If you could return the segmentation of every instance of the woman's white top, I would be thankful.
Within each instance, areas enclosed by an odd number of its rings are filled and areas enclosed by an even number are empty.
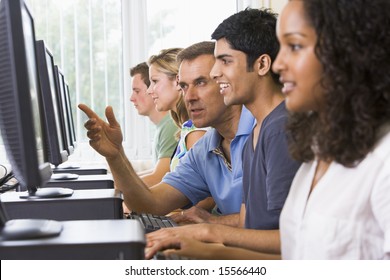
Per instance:
[[[374,150],[357,166],[353,168],[347,168],[335,162],[331,164],[310,195],[309,194],[315,170],[317,165],[317,161],[303,164],[298,171],[294,179],[287,199],[281,214],[280,227],[283,259],[390,259],[390,134],[387,129],[387,134],[379,140]]]

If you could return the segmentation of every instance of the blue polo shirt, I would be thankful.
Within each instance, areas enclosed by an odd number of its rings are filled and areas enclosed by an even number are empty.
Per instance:
[[[242,199],[243,182],[242,177],[242,151],[248,137],[252,130],[255,119],[247,109],[243,107],[236,135],[230,144],[231,156],[231,168],[222,155],[217,154],[221,144],[221,136],[214,128],[209,131],[193,146],[179,162],[174,172],[170,172],[164,177],[162,181],[172,186],[184,194],[190,200],[193,205],[211,195],[214,199],[221,213],[225,215],[239,212],[241,207]]]

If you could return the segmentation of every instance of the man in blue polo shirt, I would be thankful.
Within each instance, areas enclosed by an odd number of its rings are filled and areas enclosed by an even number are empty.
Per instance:
[[[250,131],[253,125],[253,116],[244,106],[241,115],[235,137],[231,139],[230,146],[230,158],[227,157],[221,145],[223,141],[221,134],[214,128],[203,136],[196,145],[196,149],[190,149],[186,156],[181,159],[175,171],[167,174],[161,181],[172,186],[183,193],[190,201],[192,205],[211,195],[214,199],[221,214],[231,214],[239,212],[242,199],[242,168],[238,168],[242,166],[242,149]],[[188,217],[188,213],[185,221],[197,221],[192,217]],[[183,212],[179,216],[187,215],[188,211]],[[200,208],[196,211],[203,211]]]
[[[242,192],[242,164],[241,155],[243,147],[252,129],[254,122],[253,116],[241,105],[226,106],[219,90],[219,86],[210,76],[210,72],[215,62],[213,42],[202,42],[191,46],[180,53],[179,83],[183,91],[185,100],[190,117],[196,127],[214,127],[205,134],[180,161],[174,172],[166,175],[162,182],[150,188],[145,185],[135,172],[125,154],[122,145],[123,138],[119,124],[116,120],[111,107],[106,107],[107,124],[83,103],[78,106],[89,118],[85,125],[91,146],[107,159],[117,188],[123,193],[125,203],[129,209],[139,212],[146,212],[160,215],[164,215],[178,208],[188,207],[195,204],[206,197],[212,195],[221,214],[228,215],[223,217],[221,222],[228,224],[231,217],[233,225],[237,222],[241,204]]]

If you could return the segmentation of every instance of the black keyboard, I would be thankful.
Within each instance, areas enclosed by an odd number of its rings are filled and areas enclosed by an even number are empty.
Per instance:
[[[169,217],[167,216],[160,216],[151,214],[143,213],[137,213],[133,212],[127,216],[127,218],[132,219],[138,219],[144,227],[146,233],[152,232],[157,230],[161,228],[174,227],[178,225]]]
[[[153,260],[193,260],[190,258],[186,257],[175,254],[170,254],[169,256],[165,256],[163,252],[159,251],[154,255]]]

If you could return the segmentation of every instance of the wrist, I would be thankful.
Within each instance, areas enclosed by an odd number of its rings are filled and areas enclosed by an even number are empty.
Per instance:
[[[209,213],[207,219],[207,221],[206,222],[210,224],[219,224],[220,216],[219,216]]]
[[[121,145],[122,146],[118,147],[118,152],[109,156],[107,156],[105,157],[108,163],[114,163],[123,159],[123,157],[126,157],[125,154],[123,146]]]
[[[203,238],[202,239],[203,241],[215,243],[223,243],[223,234],[221,230],[221,225],[217,224],[204,224]]]

